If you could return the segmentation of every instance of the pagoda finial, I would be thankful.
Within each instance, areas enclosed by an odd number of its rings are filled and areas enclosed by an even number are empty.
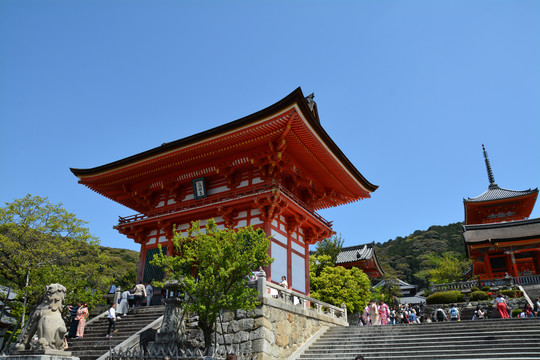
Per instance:
[[[485,160],[486,167],[490,184],[489,187],[490,188],[498,187],[498,186],[495,182],[491,167],[490,162],[488,158],[487,152],[486,152],[484,144],[482,144],[483,152]]]

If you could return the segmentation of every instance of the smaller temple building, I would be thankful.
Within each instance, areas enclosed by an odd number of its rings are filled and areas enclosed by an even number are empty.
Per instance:
[[[473,275],[482,280],[500,278],[504,277],[506,273],[514,277],[540,274],[540,218],[528,219],[532,211],[538,195],[538,188],[519,191],[505,189],[498,186],[495,182],[490,163],[486,151],[483,145],[484,157],[490,184],[487,191],[477,197],[464,199],[465,219],[464,231],[463,235],[468,256],[473,262]]]
[[[356,267],[360,269],[367,274],[370,279],[379,278],[385,273],[380,265],[376,255],[374,241],[373,243],[348,247],[343,247],[336,260],[336,266],[341,266],[347,269],[350,269]]]

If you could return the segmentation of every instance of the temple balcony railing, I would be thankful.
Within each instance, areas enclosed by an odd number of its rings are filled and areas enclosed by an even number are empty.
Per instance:
[[[444,291],[459,290],[470,289],[473,287],[481,288],[485,286],[496,287],[503,287],[511,285],[527,285],[540,284],[540,275],[524,275],[526,276],[512,277],[507,277],[491,279],[479,280],[474,280],[459,282],[451,283],[435,284],[431,284],[431,288],[433,292]]]
[[[277,181],[269,183],[261,183],[253,186],[234,189],[229,190],[210,195],[202,199],[195,199],[184,201],[174,204],[153,209],[147,212],[119,218],[116,228],[126,225],[148,220],[164,216],[179,214],[185,212],[212,206],[217,206],[230,200],[235,200],[277,191],[288,197],[298,205],[325,225],[330,228],[332,227],[332,222],[325,219],[320,215],[310,206],[303,202],[299,198]]]

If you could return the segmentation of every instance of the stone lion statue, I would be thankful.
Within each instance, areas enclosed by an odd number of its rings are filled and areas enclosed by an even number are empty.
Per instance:
[[[66,292],[66,288],[60,284],[51,284],[46,287],[46,291],[43,302],[37,308],[30,318],[25,332],[21,340],[15,347],[16,350],[41,350],[45,351],[50,350],[63,350],[63,340],[64,336],[67,331],[62,315],[62,311]],[[37,343],[31,342],[35,335],[37,338]]]

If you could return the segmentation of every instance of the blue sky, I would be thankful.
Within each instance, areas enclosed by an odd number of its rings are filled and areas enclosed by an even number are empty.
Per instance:
[[[243,117],[270,105],[300,86],[306,95],[314,91],[322,125],[355,166],[371,182],[380,186],[370,199],[321,212],[348,246],[374,241],[382,242],[436,225],[444,225],[464,220],[462,198],[480,195],[489,186],[480,145],[486,144],[497,184],[505,188],[519,190],[540,187],[540,1],[511,0],[463,1],[235,1],[49,1],[1,0],[0,9],[0,203],[30,194],[45,196],[89,222],[90,231],[100,238],[102,245],[139,250],[137,245],[112,229],[118,218],[134,212],[79,185],[68,168],[88,168],[108,163]],[[530,217],[540,217],[539,204]]]

